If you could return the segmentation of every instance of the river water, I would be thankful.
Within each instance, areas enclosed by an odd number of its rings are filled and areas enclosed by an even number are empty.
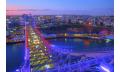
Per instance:
[[[113,49],[114,45],[114,41],[113,40],[109,40],[109,42],[106,41],[108,40],[102,40],[88,39],[83,39],[73,38],[75,39],[67,38],[61,38],[59,39],[50,39],[49,42],[53,48],[59,48],[64,49],[71,50],[75,52],[86,52],[91,51],[89,52],[94,51],[104,51],[113,50],[114,48]]]
[[[88,39],[84,39],[72,38],[74,39],[68,38],[61,38],[59,39],[52,39],[48,40],[52,47],[55,48],[59,48],[64,49],[71,50],[75,52],[86,52],[91,51],[89,52],[94,51],[94,52],[97,51],[114,50],[114,42],[113,40],[109,40],[109,42],[106,40],[100,40]],[[6,48],[7,68],[7,72],[14,72],[14,71],[22,66],[24,62],[25,48],[25,43],[19,43],[17,44],[7,44]]]
[[[19,43],[17,44],[7,44],[6,47],[6,71],[9,72],[14,72],[14,71],[22,66],[24,62],[25,46],[25,43]]]

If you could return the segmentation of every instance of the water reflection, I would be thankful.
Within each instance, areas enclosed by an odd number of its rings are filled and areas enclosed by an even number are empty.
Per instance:
[[[18,68],[23,64],[24,60],[24,55],[25,43],[19,43],[15,44],[7,44],[6,47],[6,55],[7,61],[6,59],[7,64],[6,62],[7,66],[6,64],[7,70],[5,71],[9,72],[12,72],[16,69]]]
[[[114,45],[113,42],[113,40],[112,40],[108,43],[107,44],[105,40],[101,40],[87,39],[79,39],[75,38],[75,39],[66,38],[63,38],[59,39],[52,39],[48,41],[53,45],[54,45],[54,48],[58,48],[71,50],[72,49],[74,51],[80,52],[81,51],[101,51],[108,50],[112,50]]]
[[[91,40],[83,40],[84,44],[84,46],[89,46],[91,42]]]

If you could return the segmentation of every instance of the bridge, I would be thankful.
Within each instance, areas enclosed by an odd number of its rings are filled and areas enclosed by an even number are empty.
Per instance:
[[[113,70],[110,69],[105,67],[105,66],[111,64],[109,63],[113,63],[113,61],[111,61],[105,65],[101,65],[100,66],[101,62],[105,62],[106,63],[105,59],[104,61],[104,56],[103,58],[99,58],[87,57],[86,55],[82,54],[78,56],[74,55],[71,55],[71,51],[62,49],[57,49],[57,48],[55,49],[51,47],[51,46],[39,30],[35,27],[29,24],[27,26],[26,24],[25,36],[26,38],[25,43],[26,41],[25,55],[24,59],[25,59],[24,65],[19,69],[16,70],[16,72],[84,72],[90,69],[93,69],[90,71],[94,71],[95,72],[99,70],[99,71],[104,72],[102,71],[109,72]],[[78,34],[74,35],[76,34],[69,36],[71,35],[65,34],[61,34],[63,35],[58,35],[55,37],[84,37],[82,36],[90,37],[91,36],[96,37],[93,35],[87,35],[83,34],[83,35]],[[114,57],[110,55],[110,56],[106,57],[111,59],[108,60],[112,60],[113,58]],[[52,37],[47,37],[50,38]]]
[[[53,65],[51,57],[52,56],[49,51],[50,51],[50,49],[46,47],[49,47],[46,45],[48,45],[46,41],[45,42],[44,38],[39,35],[37,31],[30,26],[28,26],[26,30],[27,30],[27,35],[26,33],[27,37],[26,35],[27,39],[26,42],[27,40],[27,48],[31,49],[30,50],[30,60],[31,72],[35,72],[39,70],[40,71],[46,70],[48,68],[53,68],[54,65]]]
[[[32,27],[33,26],[28,25],[27,27],[26,25],[26,41],[25,58],[25,62],[22,68],[16,71],[19,72],[83,72],[88,69],[90,68],[92,68],[90,67],[94,65],[94,71],[95,71],[99,70],[96,67],[96,66],[100,68],[101,68],[101,67],[96,65],[100,64],[101,59],[91,58],[84,55],[75,56],[70,54],[72,52],[60,49],[57,49],[51,48],[50,44],[49,44],[37,29]],[[112,58],[111,56],[110,58]],[[101,66],[103,67],[105,66]],[[108,70],[110,70],[109,68]]]

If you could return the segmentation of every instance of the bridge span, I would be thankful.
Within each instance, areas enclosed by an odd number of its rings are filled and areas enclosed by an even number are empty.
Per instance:
[[[72,55],[70,51],[59,49],[57,49],[51,48],[50,44],[45,40],[44,36],[42,36],[42,34],[37,29],[32,27],[31,25],[27,25],[26,28],[26,41],[25,62],[23,66],[20,70],[22,70],[19,72],[83,72],[91,67],[91,64],[94,65],[100,64],[101,58],[99,59],[88,57],[87,56],[83,54],[79,55]],[[98,70],[97,68],[96,71]],[[112,58],[111,56],[110,58]]]

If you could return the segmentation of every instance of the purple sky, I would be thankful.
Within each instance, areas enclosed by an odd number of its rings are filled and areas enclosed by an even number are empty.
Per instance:
[[[98,15],[113,15],[114,5],[114,0],[7,0],[7,10],[11,10],[6,12],[8,13],[6,14],[19,14],[26,13],[41,14],[83,14]],[[15,11],[10,11],[12,10],[17,10]],[[33,9],[35,10],[30,10]]]

